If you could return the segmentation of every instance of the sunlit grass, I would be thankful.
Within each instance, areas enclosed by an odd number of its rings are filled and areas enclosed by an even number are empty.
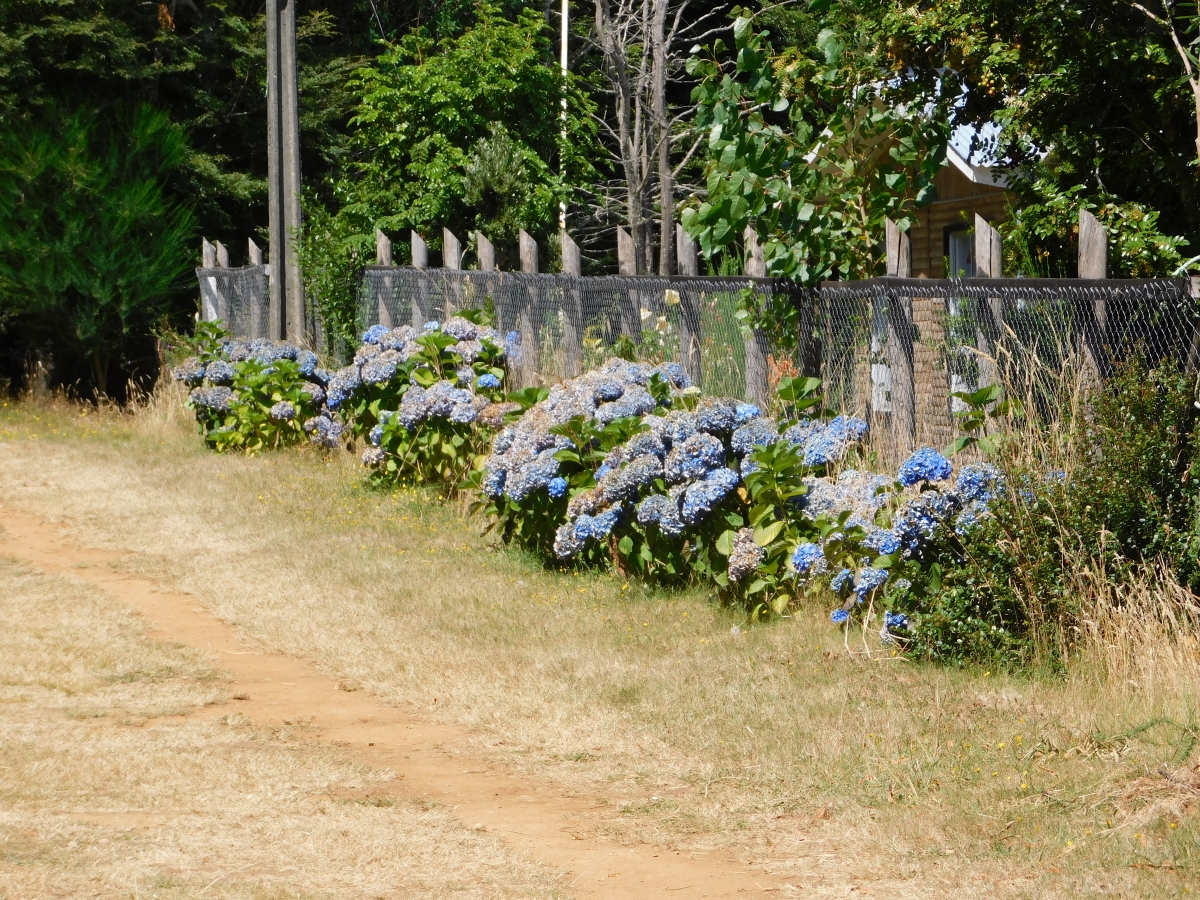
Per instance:
[[[813,895],[845,894],[848,885],[869,885],[897,896],[1185,896],[1200,860],[1195,804],[1199,792],[1195,666],[1182,665],[1151,695],[1093,675],[1085,663],[1061,677],[926,666],[888,655],[868,661],[850,654],[822,608],[768,625],[751,625],[739,611],[718,607],[701,591],[657,592],[607,573],[557,571],[479,535],[480,524],[424,487],[369,489],[347,453],[331,458],[305,451],[249,459],[209,454],[167,398],[134,416],[67,406],[0,409],[0,485],[7,503],[71,524],[79,542],[136,551],[127,564],[193,592],[203,603],[270,647],[316,659],[334,674],[427,716],[468,727],[478,748],[505,764],[603,798],[610,812],[603,828],[618,840],[651,839],[690,849],[725,847]]]

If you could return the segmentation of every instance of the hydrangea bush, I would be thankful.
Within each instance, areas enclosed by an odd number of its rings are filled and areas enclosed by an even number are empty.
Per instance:
[[[220,328],[204,322],[197,339],[198,354],[184,361],[173,372],[175,379],[191,387],[187,403],[194,411],[205,442],[218,451],[239,450],[252,453],[304,441],[301,423],[319,410],[325,398],[323,383],[325,376],[315,354],[288,343],[263,340],[233,341]]]
[[[334,373],[329,384],[327,404],[331,413],[340,412],[355,436],[368,443],[361,458],[376,480],[392,481],[409,478],[457,487],[473,468],[473,463],[486,446],[492,430],[502,424],[505,414],[519,409],[519,404],[503,402],[506,346],[495,330],[484,324],[479,310],[465,311],[443,323],[429,322],[419,331],[408,326],[389,329],[377,325],[368,330],[351,363]]]

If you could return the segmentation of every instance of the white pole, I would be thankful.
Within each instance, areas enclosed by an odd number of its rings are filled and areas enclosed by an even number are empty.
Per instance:
[[[565,83],[568,72],[569,0],[562,0],[561,9],[561,32],[560,63],[565,89]],[[567,100],[564,93],[561,102],[560,120],[561,124],[560,141],[561,145],[560,154],[560,175],[563,169],[562,156],[566,149],[567,131]],[[559,230],[566,230],[566,202],[560,202]]]

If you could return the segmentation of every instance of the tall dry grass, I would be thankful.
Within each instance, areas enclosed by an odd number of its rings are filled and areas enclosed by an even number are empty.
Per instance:
[[[1064,672],[1007,672],[918,664],[896,656],[851,657],[823,611],[802,609],[794,618],[755,627],[699,592],[651,592],[608,575],[558,573],[478,537],[477,524],[418,489],[384,493],[366,489],[346,455],[329,458],[305,451],[224,458],[205,451],[185,415],[148,403],[137,416],[114,413],[98,427],[68,406],[0,411],[0,490],[5,502],[72,528],[75,541],[127,551],[127,566],[185,590],[261,645],[319,660],[331,673],[425,716],[466,727],[477,750],[496,762],[597,798],[598,827],[616,840],[650,839],[692,852],[722,847],[785,878],[807,897],[844,896],[852,887],[900,898],[1181,896],[1200,854],[1194,795],[1180,728],[1197,690],[1180,641],[1178,673],[1146,690],[1119,681],[1081,632]],[[1131,640],[1114,615],[1096,611],[1115,641]],[[1134,642],[1122,651],[1134,661],[1149,651]]]

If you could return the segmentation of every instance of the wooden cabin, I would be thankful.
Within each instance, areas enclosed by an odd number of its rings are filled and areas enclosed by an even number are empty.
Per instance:
[[[910,229],[912,272],[914,277],[939,278],[976,275],[972,230],[976,213],[993,225],[1009,217],[1010,195],[1005,174],[987,163],[986,154],[973,148],[974,128],[961,127],[955,131],[947,148],[947,163],[935,178],[938,199],[916,213],[914,226]]]

